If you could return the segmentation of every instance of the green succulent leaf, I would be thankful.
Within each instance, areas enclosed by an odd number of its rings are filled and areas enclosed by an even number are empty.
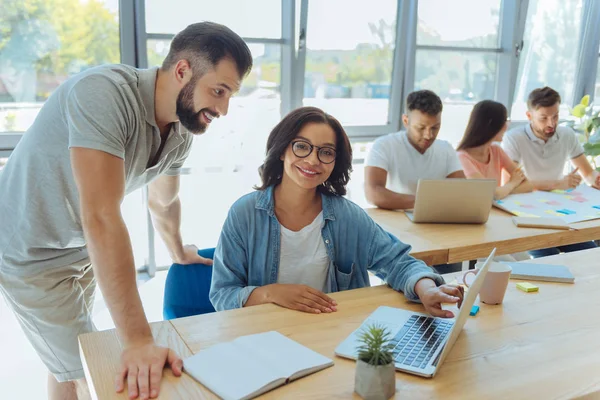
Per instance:
[[[391,339],[389,330],[383,326],[375,324],[376,325],[370,325],[360,333],[359,340],[358,355],[358,359],[375,366],[380,365],[387,365],[393,361],[393,353],[392,355],[393,346],[389,343]]]

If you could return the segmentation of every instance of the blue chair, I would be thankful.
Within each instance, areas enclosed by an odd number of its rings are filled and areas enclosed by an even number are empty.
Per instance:
[[[163,317],[166,320],[214,312],[216,312],[209,299],[209,294],[212,276],[212,266],[201,264],[182,265],[178,264],[173,264],[170,268],[167,275],[165,286],[163,309]],[[198,253],[201,257],[213,259],[215,248],[199,250]]]

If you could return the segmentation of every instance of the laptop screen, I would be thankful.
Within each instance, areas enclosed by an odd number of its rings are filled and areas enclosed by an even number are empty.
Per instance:
[[[469,315],[471,309],[478,295],[496,251],[496,248],[494,248],[484,263],[484,264],[477,274],[475,280],[471,285],[464,299],[459,312],[456,318],[456,321],[450,333],[449,338],[442,352],[436,365],[440,365],[454,344],[463,328]]]

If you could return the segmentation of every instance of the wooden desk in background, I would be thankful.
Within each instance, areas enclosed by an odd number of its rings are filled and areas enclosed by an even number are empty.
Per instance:
[[[451,352],[435,378],[428,379],[397,372],[397,398],[424,399],[522,399],[537,398],[550,399],[579,397],[600,398],[600,351],[598,311],[600,307],[600,248],[535,260],[530,262],[568,265],[576,278],[575,284],[537,282],[539,293],[525,293],[516,289],[515,282],[511,281],[503,306],[488,306],[482,303],[479,315],[470,318]],[[379,286],[332,294],[339,304],[339,311],[331,314],[314,315],[288,310],[272,305],[266,305],[156,323],[152,327],[157,343],[174,348],[184,358],[208,346],[243,335],[275,330],[334,360],[335,366],[304,378],[266,394],[263,399],[304,398],[309,399],[360,398],[353,393],[355,362],[334,356],[334,348],[380,305],[385,305],[420,311],[422,306],[405,301],[401,295],[385,286]],[[95,399],[127,399],[126,394],[117,395],[114,391],[114,379],[119,363],[120,349],[115,330],[82,335],[79,341],[88,383]],[[174,378],[169,370],[165,370],[160,399],[208,399],[217,397],[186,374],[181,378]]]
[[[410,244],[412,248],[410,254],[412,256],[423,261],[428,265],[435,265],[448,263],[449,249],[440,247],[440,246],[432,242],[425,237],[405,232],[400,239],[405,243]]]
[[[525,228],[516,227],[512,221],[512,215],[496,208],[492,208],[489,219],[486,224],[417,224],[410,221],[403,212],[386,210],[375,208],[368,208],[367,212],[375,222],[407,244],[412,244],[411,240],[415,240],[416,246],[415,251],[425,254],[433,254],[445,250],[449,253],[445,263],[453,263],[486,257],[495,246],[497,255],[508,254],[525,251],[571,244],[600,239],[600,219],[572,224],[577,230],[564,230]]]

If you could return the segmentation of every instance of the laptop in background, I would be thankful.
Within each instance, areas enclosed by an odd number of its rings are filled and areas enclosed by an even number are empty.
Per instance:
[[[335,355],[356,360],[357,356],[357,348],[360,344],[359,338],[364,329],[373,324],[384,326],[389,330],[393,338],[390,343],[394,346],[393,353],[395,368],[401,371],[425,377],[433,377],[436,373],[453,346],[464,326],[482,285],[496,251],[495,247],[484,263],[466,294],[458,314],[452,319],[443,319],[424,314],[401,309],[384,306],[378,308],[351,334],[336,348]]]
[[[464,223],[481,224],[487,222],[492,206],[496,184],[496,179],[459,179],[425,180],[418,180],[414,210],[405,212],[408,218],[415,223]]]

